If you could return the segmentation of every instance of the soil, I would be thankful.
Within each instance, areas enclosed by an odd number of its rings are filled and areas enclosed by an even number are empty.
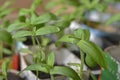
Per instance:
[[[22,78],[18,75],[14,73],[10,72],[8,72],[8,77],[7,75],[8,79],[9,80],[24,80],[26,79]]]

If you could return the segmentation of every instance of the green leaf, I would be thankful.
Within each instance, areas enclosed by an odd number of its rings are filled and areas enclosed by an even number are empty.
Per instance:
[[[23,16],[29,14],[30,12],[30,10],[28,9],[21,9],[19,12],[19,16]]]
[[[26,70],[37,71],[46,72],[44,73],[49,73],[50,68],[51,70],[50,66],[46,65],[48,64],[39,63],[37,64],[33,64],[29,66],[28,66],[23,70],[19,73],[19,74]]]
[[[98,4],[99,6],[99,1],[101,0],[93,0],[91,3],[91,8],[95,8]]]
[[[4,54],[12,55],[13,54],[12,51],[6,48],[3,49]]]
[[[11,3],[12,2],[8,1],[6,2],[0,7],[0,11],[5,10]]]
[[[101,47],[99,47],[95,44],[93,42],[82,40],[80,40],[77,44],[80,49],[87,54],[89,54],[89,57],[90,55],[92,59],[98,64],[102,67],[106,69],[108,68],[107,63],[105,59],[105,57],[104,52],[99,48]]]
[[[9,10],[5,10],[1,12],[0,13],[0,18],[2,18],[11,13],[14,9],[7,9]]]
[[[109,53],[107,53],[105,54],[108,65],[109,66],[108,69],[103,69],[101,75],[100,80],[120,80],[120,75],[118,67],[119,67],[118,62],[113,59]]]
[[[17,38],[29,36],[32,36],[32,32],[30,31],[20,31],[16,32],[13,36],[13,38]]]
[[[36,54],[34,54],[34,61],[35,63],[39,63],[44,62],[46,57],[44,51],[41,51]]]
[[[38,17],[37,13],[33,12],[31,14],[31,18],[30,18],[31,20],[31,24],[34,24],[34,19],[35,21]]]
[[[51,13],[48,13],[44,14],[38,17],[33,21],[32,20],[32,24],[39,24],[46,23],[52,20],[53,19],[55,19],[55,15],[54,15]]]
[[[55,26],[57,26],[62,30],[69,26],[71,21],[63,20],[61,21],[57,21],[59,22],[55,23]]]
[[[47,9],[51,9],[57,6],[58,4],[59,3],[55,1],[51,1],[48,3],[47,4],[45,7]]]
[[[42,0],[34,0],[34,1],[31,6],[31,10],[34,11],[35,11],[35,10],[42,2]]]
[[[117,15],[113,15],[110,19],[107,20],[106,25],[110,25],[112,23],[120,20],[120,14],[115,14]]]
[[[9,1],[6,1],[0,8],[0,18],[4,18],[5,16],[11,13],[14,9],[12,8],[8,8],[8,6],[13,2]],[[6,9],[7,9],[7,10],[6,11]]]
[[[61,30],[57,27],[55,26],[46,26],[48,27],[43,27],[39,29],[36,31],[36,35],[44,35],[57,32]]]
[[[54,66],[55,56],[53,52],[52,52],[48,54],[48,57],[46,62],[47,64],[48,65],[52,67]]]
[[[90,38],[90,33],[88,29],[79,29],[74,32],[74,36],[79,39],[85,40],[89,40]]]
[[[7,76],[7,71],[10,60],[8,59],[4,60],[4,61],[2,65],[2,73],[6,78]]]
[[[90,68],[94,68],[98,65],[97,64],[93,59],[94,58],[90,58],[92,57],[88,54],[86,54],[85,61],[88,67],[89,66]]]
[[[29,26],[28,24],[19,22],[16,22],[10,25],[9,26],[7,30],[8,31],[10,32],[15,31],[20,29],[25,28]]]
[[[67,34],[69,35],[65,35],[56,42],[67,42],[72,43],[76,43],[78,41],[76,39],[72,37],[74,35]]]
[[[90,73],[90,75],[92,79],[93,80],[97,80],[96,76],[94,74]]]
[[[0,41],[2,41],[8,44],[12,44],[13,40],[12,39],[12,35],[8,32],[4,30],[0,30],[1,34],[0,32]]]
[[[57,66],[53,68],[50,72],[50,74],[54,75],[57,74],[63,75],[71,78],[74,80],[81,80],[77,73],[72,69],[68,67],[62,66]]]
[[[90,0],[80,0],[81,3],[86,6],[90,6]]]

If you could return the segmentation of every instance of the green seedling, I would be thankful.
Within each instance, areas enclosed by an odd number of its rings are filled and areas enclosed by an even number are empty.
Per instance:
[[[80,67],[80,72],[77,74],[80,74],[80,78],[82,79],[82,75],[83,69],[84,61],[85,60],[88,65],[92,67],[95,67],[96,65],[97,64],[106,69],[107,69],[108,66],[107,65],[105,58],[104,51],[101,50],[103,49],[99,49],[101,48],[94,43],[89,40],[90,36],[89,30],[85,29],[79,29],[75,31],[73,32],[75,33],[71,34],[65,35],[58,40],[58,42],[68,42],[74,44],[75,44],[80,48],[81,62],[80,66],[79,69]],[[87,57],[84,59],[84,58],[86,53]],[[90,61],[87,60],[92,60]],[[94,64],[93,62],[94,60]]]
[[[2,74],[0,75],[0,79],[2,80],[6,79],[4,80],[8,80],[7,77],[8,67],[10,60],[9,59],[5,59],[5,60],[2,64]]]

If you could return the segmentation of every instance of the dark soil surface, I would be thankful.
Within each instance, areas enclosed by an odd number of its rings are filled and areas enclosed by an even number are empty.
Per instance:
[[[14,73],[10,72],[8,72],[8,80],[24,80],[26,79],[22,78],[18,75]]]

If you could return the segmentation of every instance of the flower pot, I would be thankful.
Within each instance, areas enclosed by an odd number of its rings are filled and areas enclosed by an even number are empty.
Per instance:
[[[5,59],[10,59],[9,69],[18,70],[19,70],[20,64],[19,60],[20,62],[19,58],[19,54],[15,54],[12,56],[6,57],[1,60],[0,61],[0,65],[3,65],[1,64],[3,63]],[[0,67],[1,69],[1,66]]]

